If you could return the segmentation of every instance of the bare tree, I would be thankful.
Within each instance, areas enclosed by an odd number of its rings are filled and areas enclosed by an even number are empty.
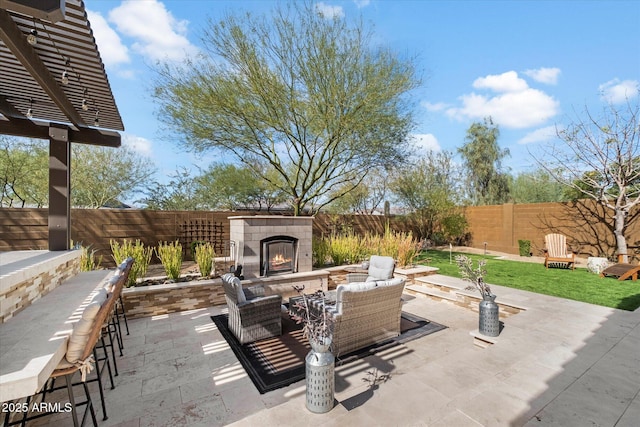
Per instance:
[[[639,107],[637,102],[628,101],[623,108],[619,108],[611,104],[604,107],[601,117],[595,117],[586,109],[583,117],[579,117],[565,128],[556,132],[562,143],[553,145],[544,151],[544,155],[536,157],[537,162],[559,182],[569,187],[577,198],[587,198],[595,200],[613,214],[613,230],[618,255],[623,255],[623,262],[628,262],[628,246],[625,236],[632,209],[640,204],[640,136]]]

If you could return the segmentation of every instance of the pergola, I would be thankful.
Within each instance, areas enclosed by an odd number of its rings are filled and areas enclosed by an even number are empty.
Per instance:
[[[124,128],[87,16],[83,0],[0,0],[0,134],[49,140],[49,250],[68,250],[70,245],[70,180],[71,142],[114,147],[119,147],[121,143],[120,131]]]

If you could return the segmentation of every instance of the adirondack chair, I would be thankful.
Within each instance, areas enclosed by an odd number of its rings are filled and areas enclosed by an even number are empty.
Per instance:
[[[549,264],[560,264],[565,265],[573,270],[575,267],[575,254],[572,252],[567,250],[566,236],[556,233],[545,235],[545,250],[544,248],[545,257],[544,264],[546,268],[549,268]]]

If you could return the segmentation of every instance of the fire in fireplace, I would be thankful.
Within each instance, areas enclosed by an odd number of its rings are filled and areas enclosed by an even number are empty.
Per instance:
[[[266,276],[296,272],[297,268],[297,245],[298,239],[287,236],[273,236],[261,241],[261,276]]]

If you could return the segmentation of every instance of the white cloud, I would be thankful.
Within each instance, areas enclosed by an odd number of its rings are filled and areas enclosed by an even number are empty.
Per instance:
[[[188,25],[188,20],[176,20],[163,4],[157,0],[139,1],[129,0],[123,1],[121,5],[111,10],[109,14],[109,20],[117,27],[118,31],[136,40],[132,46],[134,50],[149,59],[154,60],[181,60],[189,55],[194,56],[198,50],[186,37]]]
[[[476,120],[491,116],[495,123],[508,128],[525,128],[540,125],[557,114],[559,109],[559,102],[549,95],[539,90],[528,87],[526,81],[520,78],[514,70],[498,75],[491,75],[476,79],[472,85],[477,89],[488,89],[499,94],[493,95],[478,94],[474,92],[463,95],[459,98],[463,106],[448,108],[446,114],[455,119],[463,121],[469,119]]]
[[[113,28],[111,28],[103,16],[99,13],[87,9],[87,13],[91,28],[97,44],[102,60],[106,67],[113,67],[121,64],[130,62],[130,58],[128,53],[128,49],[122,42],[119,36]]]
[[[370,4],[370,0],[354,0],[354,2],[358,8],[362,8],[367,6]]]
[[[529,133],[519,140],[518,139],[518,144],[527,144],[539,142],[544,142],[553,139],[557,136],[557,131],[556,126],[549,126],[541,128]]]
[[[536,81],[541,83],[553,85],[557,84],[559,75],[561,74],[561,70],[558,68],[549,68],[541,67],[543,68],[527,70],[523,73]]]
[[[151,157],[152,153],[152,142],[145,138],[131,134],[123,133],[122,138],[122,142],[123,146],[129,147],[134,151],[142,155],[147,157]]]
[[[426,101],[425,101],[420,104],[424,107],[429,111],[434,112],[443,111],[449,106],[445,103],[441,103],[443,102],[437,103],[433,103]]]
[[[640,83],[635,80],[628,80],[620,81],[617,77],[599,86],[599,90],[601,94],[601,99],[609,103],[614,104],[622,103],[636,96],[640,93]]]
[[[429,151],[437,152],[441,151],[441,148],[436,137],[432,134],[410,134],[410,139],[417,148],[422,150]]]
[[[515,71],[509,71],[499,75],[490,75],[476,79],[473,84],[473,87],[477,89],[489,89],[498,92],[519,92],[528,88],[526,81],[520,78]]]
[[[340,18],[344,17],[344,9],[340,6],[332,6],[327,4],[323,2],[318,2],[315,6],[316,10],[324,17],[328,19],[336,18]]]

